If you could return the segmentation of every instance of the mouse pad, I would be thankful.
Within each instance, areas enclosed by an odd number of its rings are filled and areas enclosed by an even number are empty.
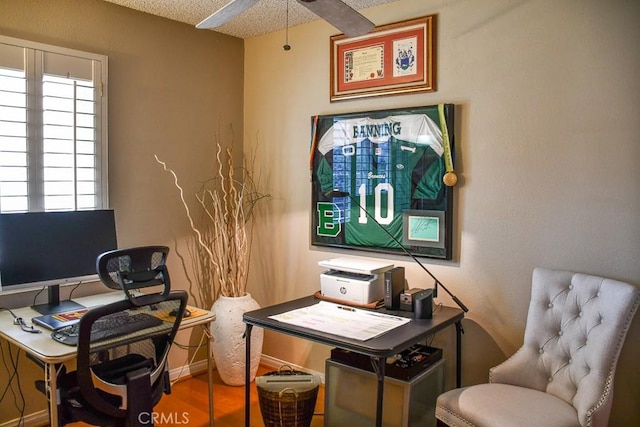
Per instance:
[[[186,316],[182,319],[187,319],[204,315],[209,312],[194,306],[187,305],[187,309],[190,313],[190,316],[186,317]],[[174,317],[170,315],[168,311],[162,311],[158,310],[158,312],[152,314],[154,315],[162,320],[167,321],[173,321]]]

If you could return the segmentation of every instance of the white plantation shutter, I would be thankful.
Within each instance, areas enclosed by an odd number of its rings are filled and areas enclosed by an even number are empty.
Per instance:
[[[59,48],[0,36],[0,213],[12,212],[99,209],[108,207],[107,175],[106,86],[107,60],[105,56]]]
[[[27,90],[24,49],[19,47],[0,43],[0,212],[27,210],[28,205],[27,142]]]

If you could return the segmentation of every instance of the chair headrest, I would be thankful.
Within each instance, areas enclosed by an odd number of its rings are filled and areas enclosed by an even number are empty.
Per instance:
[[[154,286],[163,286],[161,295],[167,295],[170,290],[170,279],[165,263],[170,248],[164,246],[143,246],[109,251],[99,255],[96,261],[96,268],[101,281],[110,289],[123,290],[129,299],[133,298],[131,291]]]

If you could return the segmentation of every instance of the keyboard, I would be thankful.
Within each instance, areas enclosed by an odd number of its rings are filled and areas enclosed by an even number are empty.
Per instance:
[[[157,317],[144,313],[137,313],[133,314],[125,313],[119,313],[98,319],[93,325],[91,333],[91,342],[96,342],[111,338],[162,325],[163,321]],[[79,322],[71,325],[64,326],[53,331],[51,336],[55,341],[72,346],[76,346],[78,342]]]

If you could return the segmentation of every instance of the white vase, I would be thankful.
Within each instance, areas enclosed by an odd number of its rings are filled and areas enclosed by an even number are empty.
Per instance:
[[[259,304],[247,292],[243,297],[228,297],[220,296],[214,303],[211,310],[215,313],[216,319],[211,324],[211,331],[213,339],[213,353],[217,369],[222,380],[225,384],[233,386],[241,386],[245,384],[245,342],[244,335],[247,327],[241,318],[245,312],[260,308]],[[264,332],[262,328],[253,328],[251,333],[250,380],[254,380],[260,361],[262,349]]]

